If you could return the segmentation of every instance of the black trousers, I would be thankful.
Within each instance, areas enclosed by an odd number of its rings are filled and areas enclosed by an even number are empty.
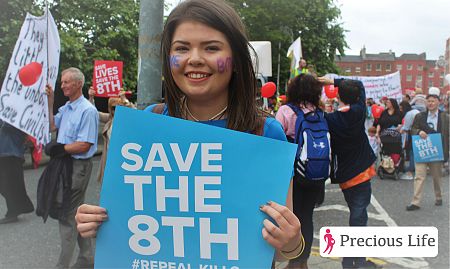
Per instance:
[[[316,181],[294,178],[293,185],[293,207],[294,213],[299,219],[301,223],[301,230],[305,240],[305,248],[302,254],[297,258],[289,261],[289,268],[297,268],[296,264],[306,262],[310,255],[313,238],[314,227],[313,222],[313,212],[316,204],[321,197],[325,187],[325,181]]]
[[[23,213],[29,213],[33,211],[34,207],[30,199],[27,194],[24,181],[23,164],[24,160],[17,157],[10,156],[6,157],[0,157],[0,194],[5,198],[8,211],[5,216],[10,217],[17,216]]]

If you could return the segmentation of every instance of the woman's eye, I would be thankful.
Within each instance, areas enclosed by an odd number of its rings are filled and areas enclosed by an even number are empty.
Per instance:
[[[180,52],[186,51],[189,49],[186,47],[181,46],[179,47],[175,47],[175,49],[173,50]]]
[[[216,51],[220,50],[220,48],[216,46],[209,46],[205,49],[208,51]]]

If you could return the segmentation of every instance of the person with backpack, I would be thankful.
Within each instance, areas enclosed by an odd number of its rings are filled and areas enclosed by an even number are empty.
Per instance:
[[[333,80],[326,77],[321,77],[317,79],[327,85],[332,84],[339,89],[338,95],[339,107],[337,111],[325,114],[331,136],[332,161],[331,184],[339,184],[344,196],[350,211],[349,226],[367,226],[368,218],[367,207],[369,206],[371,197],[371,178],[376,175],[374,164],[376,157],[369,143],[365,130],[366,104],[365,102],[366,98],[365,89],[361,81],[342,79],[337,79]],[[376,268],[377,266],[372,262],[363,257],[344,257],[342,261],[343,268]]]
[[[161,48],[162,69],[165,82],[165,103],[148,107],[145,111],[162,114],[168,116],[243,132],[261,135],[273,139],[286,141],[281,125],[276,120],[257,108],[256,99],[258,89],[248,42],[243,24],[235,10],[224,1],[210,0],[188,0],[180,3],[170,14],[166,21],[162,35]],[[267,219],[262,223],[255,223],[255,229],[261,229],[261,236],[282,256],[288,259],[295,258],[303,252],[304,242],[298,218],[285,206],[271,201],[255,209],[267,214]],[[79,233],[84,237],[94,237],[99,226],[108,218],[107,209],[97,206],[84,204],[79,207],[76,217]],[[255,184],[259,183],[257,178],[249,178]],[[288,206],[290,201],[288,196]]]
[[[304,269],[308,268],[307,261],[310,255],[313,238],[314,225],[313,224],[313,213],[315,206],[324,190],[324,182],[329,177],[331,156],[330,145],[330,136],[328,132],[328,126],[323,112],[319,107],[319,103],[322,89],[322,85],[314,76],[307,74],[301,74],[292,80],[288,87],[287,96],[287,104],[279,108],[276,118],[282,125],[288,141],[298,144],[297,154],[294,165],[293,196],[293,206],[294,214],[300,219],[302,224],[301,228],[305,241],[305,248],[303,254],[297,258],[290,260],[288,268],[299,268]]]

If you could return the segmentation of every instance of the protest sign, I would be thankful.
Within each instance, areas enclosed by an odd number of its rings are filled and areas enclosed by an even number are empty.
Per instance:
[[[115,97],[119,96],[120,89],[121,89],[123,84],[122,79],[123,66],[123,62],[119,61],[106,61],[96,60],[94,64],[93,87],[96,92],[96,96],[101,97]]]
[[[95,268],[229,268],[270,268],[274,250],[262,237],[263,220],[268,217],[259,210],[259,206],[271,200],[284,204],[292,174],[296,145],[281,141],[151,113],[119,107],[116,112],[102,189],[100,205],[107,209],[109,219],[101,225],[97,235]]]
[[[54,89],[58,73],[60,50],[60,41],[58,31],[52,15],[49,11],[41,17],[37,17],[27,14],[14,49],[2,86],[0,94],[0,117],[1,119],[35,138],[39,144],[47,144],[50,140],[48,109],[47,95],[45,93],[46,84],[50,84]]]
[[[364,85],[366,94],[366,98],[373,98],[377,103],[383,97],[393,98],[397,100],[397,101],[401,101],[402,97],[401,81],[400,77],[400,73],[398,70],[397,72],[383,76],[375,76],[371,77],[361,76],[339,76],[335,74],[328,74],[325,76],[333,78],[343,78],[356,80],[360,80]]]
[[[412,142],[414,158],[414,161],[418,163],[423,163],[439,161],[443,161],[443,151],[441,138],[441,134],[437,133],[433,134],[428,134],[427,139],[423,139],[418,135],[412,135]]]

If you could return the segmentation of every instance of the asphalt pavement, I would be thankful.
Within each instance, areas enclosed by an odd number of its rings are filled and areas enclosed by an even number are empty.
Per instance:
[[[369,225],[374,226],[436,226],[439,230],[439,255],[434,258],[370,258],[374,262],[384,268],[442,269],[449,268],[449,179],[447,174],[443,180],[443,190],[444,206],[440,207],[434,206],[434,196],[431,178],[428,178],[424,188],[424,196],[421,211],[407,212],[404,207],[409,203],[412,193],[412,181],[398,180],[381,180],[377,178],[372,180],[373,192],[372,202],[369,208]],[[0,268],[53,268],[56,264],[60,249],[58,225],[57,221],[50,218],[44,224],[41,218],[32,213],[19,216],[19,222],[15,223],[0,225]],[[311,256],[308,263],[310,268],[329,269],[341,268],[340,258],[322,258],[319,253],[318,233],[321,226],[346,226],[348,222],[348,214],[342,194],[336,185],[328,185],[324,204],[316,209],[314,216],[316,231]],[[26,160],[25,181],[28,194],[36,206],[36,192],[38,180],[45,166],[46,157],[44,157],[42,164],[38,169],[31,169],[30,160]],[[94,167],[86,197],[86,203],[98,204],[100,186],[96,180],[99,163],[99,155],[93,159]],[[4,199],[0,195],[0,217],[7,211]],[[277,268],[283,268],[285,263],[277,264]]]

